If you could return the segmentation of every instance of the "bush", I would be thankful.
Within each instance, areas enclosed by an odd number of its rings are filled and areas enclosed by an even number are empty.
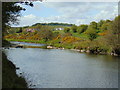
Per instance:
[[[65,28],[64,31],[66,33],[70,32],[70,28]]]

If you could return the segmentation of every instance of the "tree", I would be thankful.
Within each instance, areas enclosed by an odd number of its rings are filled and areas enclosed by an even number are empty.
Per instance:
[[[38,30],[40,30],[42,26],[43,25],[39,25],[39,24],[34,27]]]
[[[80,34],[86,31],[88,27],[88,25],[81,25],[78,27],[78,31]]]
[[[111,47],[113,52],[119,55],[120,55],[120,16],[116,17],[110,25],[109,27],[109,31],[107,35],[106,34],[107,37],[106,38],[109,46],[110,44]]]
[[[97,25],[98,31],[96,32],[103,32],[107,30],[108,30],[108,28],[111,22],[110,20],[100,20],[100,23],[99,21]]]
[[[88,36],[91,41],[92,41],[97,38],[97,34],[95,33],[89,33]]]
[[[87,34],[89,39],[92,41],[97,38],[98,35],[97,34],[96,29],[91,28],[93,27],[88,27],[88,29],[86,33]]]
[[[19,2],[3,2],[2,5],[2,24],[3,36],[6,31],[6,27],[12,24],[18,24],[19,22],[17,21],[19,21],[17,17],[21,16],[20,15],[20,13],[23,9],[24,10],[26,9],[21,7],[17,4]],[[34,5],[30,2],[31,3],[27,2],[24,2],[26,3],[21,2],[21,4],[23,4],[32,6]]]
[[[27,88],[27,85],[24,79],[22,78],[17,76],[15,70],[16,68],[12,62],[8,61],[5,55],[4,54],[3,52],[2,55],[3,56],[5,57],[3,58],[2,59],[3,62],[2,62],[4,69],[2,69],[2,77],[4,82],[2,82],[2,88]],[[24,9],[23,8],[15,4],[17,3],[14,2],[3,2],[2,5],[2,28],[3,34],[1,35],[4,35],[5,29],[7,32],[6,27],[12,23],[14,24],[17,23],[17,17],[20,16],[20,11]],[[10,43],[2,38],[3,39],[2,44],[3,47],[7,45],[7,46],[11,44]],[[17,80],[17,84],[16,82]]]
[[[97,24],[98,29],[100,30],[101,26],[106,22],[104,20],[100,20]]]
[[[104,31],[108,30],[108,29],[110,25],[110,23],[105,23],[101,26],[100,30],[101,32]]]
[[[75,25],[74,24],[71,28],[74,33],[78,32],[77,31],[77,26]]]
[[[20,28],[19,31],[15,32],[18,33],[22,33],[22,28]]]
[[[64,32],[66,33],[70,32],[70,28],[66,28],[68,27],[64,28]]]
[[[97,30],[98,28],[97,27],[97,23],[94,21],[90,23],[90,27]]]
[[[97,36],[97,23],[95,22],[91,22],[87,29],[85,33],[86,33],[91,41],[92,41],[97,38],[98,34]]]
[[[51,40],[53,38],[53,34],[51,30],[47,29],[43,30],[40,30],[39,34],[40,36],[40,38],[44,39],[46,41]]]

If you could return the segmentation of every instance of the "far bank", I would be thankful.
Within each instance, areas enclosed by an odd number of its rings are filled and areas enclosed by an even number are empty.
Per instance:
[[[87,44],[86,43],[80,43],[80,44],[78,43],[79,44],[73,44],[69,43],[65,44],[67,43],[56,43],[52,41],[49,41],[45,42],[44,40],[44,43],[43,41],[39,41],[37,40],[33,42],[31,42],[28,40],[29,41],[25,40],[27,41],[23,40],[17,40],[11,39],[13,40],[9,39],[6,39],[10,41],[16,41],[14,42],[18,41],[16,42],[22,42],[23,41],[29,43],[43,44],[46,44],[42,46],[22,46],[25,48],[40,48],[55,49],[68,49],[76,51],[83,53],[97,54],[106,55],[119,56],[119,54],[117,54],[111,51],[109,47],[105,46],[107,47],[103,47],[101,46],[100,48],[98,41],[97,44],[94,42],[87,42],[88,46],[84,46]],[[81,44],[81,45],[83,47],[78,47],[77,45],[81,46],[80,45]],[[43,43],[40,43],[42,42],[43,42]]]

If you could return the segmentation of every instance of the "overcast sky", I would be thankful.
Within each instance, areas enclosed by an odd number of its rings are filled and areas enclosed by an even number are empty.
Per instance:
[[[26,11],[23,11],[21,12],[22,16],[18,19],[20,20],[20,24],[17,26],[28,26],[32,25],[36,23],[44,23],[55,22],[66,23],[70,23],[78,25],[83,24],[88,24],[92,21],[96,21],[97,22],[102,19],[104,20],[109,19],[111,20],[115,18],[118,14],[118,3],[116,2],[102,2],[104,3],[98,2],[80,2],[43,2],[45,3],[38,2],[34,2],[34,7],[27,6],[25,5],[20,5],[25,8],[26,8]]]

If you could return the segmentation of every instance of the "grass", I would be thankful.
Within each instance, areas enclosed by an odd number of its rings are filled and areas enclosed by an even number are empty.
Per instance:
[[[45,46],[26,46],[23,48],[41,48],[46,49],[47,48],[46,44]]]
[[[102,40],[102,36],[99,36],[91,42],[89,39],[88,35],[84,33],[80,34],[76,32],[75,34],[71,29],[69,33],[73,34],[72,35],[72,37],[76,37],[81,39],[77,41],[76,40],[70,37],[71,38],[65,38],[70,34],[65,34],[64,30],[57,30],[52,32],[60,32],[58,33],[64,36],[62,37],[57,39],[57,40],[55,39],[46,41],[42,40],[34,40],[20,39],[15,39],[17,40],[13,39],[6,39],[9,41],[16,41],[27,42],[36,43],[40,43],[50,45],[57,47],[63,47],[69,49],[75,49],[73,48],[82,49],[80,48],[85,49],[87,49],[89,47],[91,51],[95,51],[95,53],[97,49],[98,51],[96,52],[100,51],[103,52],[107,52],[110,50],[106,47],[107,46],[103,44],[105,44],[103,41],[105,40]],[[101,42],[103,42],[103,43],[102,45]],[[35,47],[30,47],[33,48]],[[93,42],[95,43],[92,43]]]
[[[75,37],[86,39],[88,39],[88,38],[87,34],[82,33],[82,34],[72,32],[72,31],[69,32]],[[52,32],[59,32],[59,34],[65,34],[64,30],[57,30]]]
[[[59,34],[64,34],[64,30],[57,30],[52,32],[59,32]]]
[[[73,33],[71,34],[75,37],[78,37],[84,39],[88,39],[88,36],[85,34]]]
[[[5,39],[8,41],[15,41],[24,42],[37,43],[45,44],[46,42],[43,40],[39,41],[41,40],[33,40],[21,39]]]

